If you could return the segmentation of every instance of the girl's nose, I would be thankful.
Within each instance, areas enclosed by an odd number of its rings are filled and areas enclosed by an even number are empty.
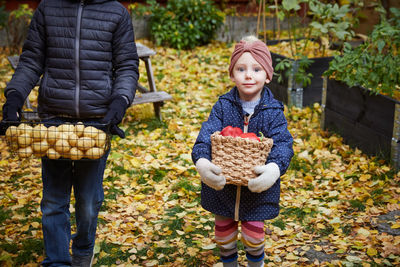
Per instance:
[[[245,73],[245,78],[249,79],[253,76],[251,76],[251,71],[247,70]]]

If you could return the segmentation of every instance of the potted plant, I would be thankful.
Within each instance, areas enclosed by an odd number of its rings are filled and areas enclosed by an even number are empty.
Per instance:
[[[400,135],[400,24],[400,9],[391,8],[392,18],[388,19],[382,15],[380,24],[375,26],[367,41],[356,48],[346,45],[342,56],[336,57],[330,64],[328,71],[324,74],[328,76],[323,95],[323,103],[322,128],[333,130],[341,134],[347,143],[358,147],[368,154],[376,154],[391,158],[396,167],[400,167],[400,155],[399,151]]]
[[[348,5],[342,5],[326,3],[316,0],[283,0],[278,15],[280,19],[287,18],[288,24],[288,39],[280,41],[278,45],[274,46],[272,42],[267,42],[270,48],[272,56],[274,69],[276,74],[269,86],[276,97],[280,100],[289,105],[294,105],[300,107],[311,105],[316,102],[321,102],[322,80],[322,75],[327,69],[334,55],[338,55],[340,51],[330,49],[331,45],[338,40],[342,41],[350,39],[355,35],[351,28],[354,20],[349,14],[355,10]],[[299,17],[298,12],[302,9],[306,11],[307,17]],[[287,51],[283,55],[281,51]]]
[[[26,4],[20,4],[17,9],[14,10],[9,13],[7,21],[5,24],[6,38],[6,42],[9,49],[9,53],[12,55],[19,54],[21,53],[22,47],[26,38],[30,21],[33,15],[33,10]]]

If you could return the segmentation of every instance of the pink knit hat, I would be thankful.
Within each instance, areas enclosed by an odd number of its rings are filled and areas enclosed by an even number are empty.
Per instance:
[[[231,77],[232,75],[233,69],[237,61],[241,56],[245,52],[250,52],[253,57],[263,68],[266,72],[268,80],[272,80],[273,71],[272,60],[270,52],[266,44],[260,40],[249,42],[243,40],[236,44],[236,45],[231,57],[231,60],[229,68],[229,73]]]

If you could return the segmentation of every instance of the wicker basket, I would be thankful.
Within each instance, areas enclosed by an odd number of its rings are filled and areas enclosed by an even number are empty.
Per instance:
[[[269,138],[263,138],[261,142],[252,139],[227,136],[221,136],[219,130],[211,135],[212,153],[212,162],[222,168],[222,175],[226,178],[227,184],[242,185],[247,186],[249,180],[257,177],[257,176],[253,169],[258,165],[264,165],[273,144],[273,140]]]
[[[34,120],[26,119],[26,115],[21,122],[15,122],[7,129],[5,139],[10,149],[11,153],[20,158],[40,157],[47,157],[51,159],[68,159],[75,160],[86,159],[91,160],[100,158],[110,147],[111,134],[109,133],[108,126],[103,124],[79,123],[67,123],[63,124],[47,122],[42,121],[36,114],[29,113],[30,118]],[[106,129],[106,131],[98,129],[98,127]]]

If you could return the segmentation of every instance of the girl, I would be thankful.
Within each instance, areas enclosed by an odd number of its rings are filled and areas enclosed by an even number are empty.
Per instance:
[[[203,123],[192,152],[192,158],[201,177],[202,182],[201,199],[202,207],[215,214],[215,239],[220,251],[220,256],[224,267],[238,266],[237,240],[238,230],[238,221],[241,221],[242,241],[245,247],[248,266],[264,266],[264,220],[275,218],[279,213],[280,183],[280,176],[285,173],[293,155],[293,139],[287,128],[287,122],[283,112],[284,108],[283,104],[275,99],[266,85],[271,81],[273,73],[272,61],[268,46],[255,37],[251,36],[245,38],[236,44],[230,63],[229,70],[230,77],[236,86],[227,93],[221,96],[212,109],[207,121]],[[265,165],[255,167],[254,171],[260,176],[249,181],[248,187],[226,184],[226,179],[221,174],[221,168],[211,163],[211,134],[229,126],[238,127],[245,131],[256,133],[262,132],[264,136],[272,138],[274,143]]]

